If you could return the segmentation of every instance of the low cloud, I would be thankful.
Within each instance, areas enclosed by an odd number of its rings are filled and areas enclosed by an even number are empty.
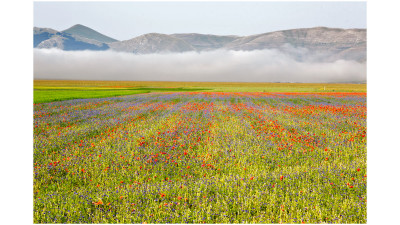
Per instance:
[[[366,82],[366,64],[354,61],[339,60],[332,62],[324,62],[314,55],[303,49],[291,49],[285,52],[277,50],[231,51],[220,50],[200,53],[194,52],[137,55],[129,53],[109,51],[64,51],[57,49],[34,49],[34,79],[101,80],[121,80],[144,81],[195,81],[252,82]]]

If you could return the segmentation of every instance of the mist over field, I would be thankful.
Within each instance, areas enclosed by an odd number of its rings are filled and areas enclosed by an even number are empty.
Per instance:
[[[123,80],[146,81],[202,81],[225,82],[303,82],[308,83],[331,82],[366,82],[366,62],[346,61],[347,60],[327,61],[328,55],[319,55],[302,48],[292,48],[288,46],[284,51],[273,49],[269,50],[238,51],[222,50],[199,52],[145,54],[139,55],[130,53],[110,51],[65,51],[57,49],[34,49],[34,79],[94,80]]]

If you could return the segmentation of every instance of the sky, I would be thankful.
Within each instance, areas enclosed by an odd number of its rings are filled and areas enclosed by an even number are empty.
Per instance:
[[[340,28],[366,28],[366,2],[34,2],[34,26],[39,27],[51,28],[62,31],[76,24],[82,24],[110,37],[120,40],[127,40],[140,35],[153,32],[166,34],[179,33],[195,33],[225,35],[237,35],[242,36],[263,33],[280,30],[321,26]]]

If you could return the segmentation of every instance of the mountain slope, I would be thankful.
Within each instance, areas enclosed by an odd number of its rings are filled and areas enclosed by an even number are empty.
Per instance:
[[[88,27],[78,24],[77,24],[61,32],[79,36],[86,38],[95,40],[101,42],[105,43],[109,43],[113,42],[118,41],[118,40],[111,38],[96,31]]]
[[[178,38],[172,37],[168,35],[156,33],[151,33],[149,34],[142,35],[129,40],[111,43],[109,44],[110,48],[116,51],[133,52],[131,53],[142,54],[156,53],[167,52],[179,52],[194,51],[195,49],[191,45],[184,41]]]
[[[33,31],[34,35],[34,47],[37,47],[41,42],[46,40],[50,38],[55,35],[59,34],[61,33],[53,29],[47,28],[42,28],[34,27]]]
[[[41,43],[37,45],[37,48],[56,48],[68,51],[77,50],[106,50],[110,48],[107,44],[91,39],[84,38],[76,35],[72,35],[67,33],[62,32],[55,35],[54,35],[50,38],[41,42]]]
[[[345,58],[347,59],[355,57],[357,61],[363,61],[366,57],[366,29],[343,29],[320,27],[308,28],[288,30],[272,32],[261,34],[248,36],[239,38],[225,45],[224,48],[230,50],[238,50],[247,51],[265,49],[279,49],[285,51],[285,48],[289,45],[293,47],[306,49],[313,53],[319,53],[334,54],[339,57],[329,56],[333,60],[336,58]]]
[[[186,42],[191,45],[198,51],[208,50],[212,50],[220,48],[229,43],[239,38],[238,36],[227,36],[211,35],[203,34],[191,33],[185,34],[187,33],[183,33],[181,34],[173,34],[169,36],[173,37],[178,38],[185,41]]]

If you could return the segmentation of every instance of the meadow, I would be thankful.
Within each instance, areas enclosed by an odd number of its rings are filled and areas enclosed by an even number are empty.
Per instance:
[[[289,84],[263,85],[257,84],[237,87],[232,83],[215,87],[211,84],[149,84],[93,83],[87,82],[41,83],[35,82],[35,88],[40,89],[65,87],[70,88],[120,88],[161,88],[163,92],[147,90],[151,93],[101,98],[68,100],[34,104],[33,190],[34,194],[34,223],[367,223],[366,108],[365,85],[317,84],[313,85]],[[292,92],[269,92],[280,89]],[[208,90],[191,92],[192,88]],[[234,88],[243,88],[234,93]],[[176,88],[168,92],[167,88]]]
[[[165,92],[192,92],[196,91],[207,92],[366,92],[366,84],[344,84],[326,83],[322,84],[316,83],[254,83],[232,82],[166,82],[144,81],[89,81],[67,80],[34,80],[34,103],[40,103],[76,99],[95,98],[121,96],[144,93]]]

